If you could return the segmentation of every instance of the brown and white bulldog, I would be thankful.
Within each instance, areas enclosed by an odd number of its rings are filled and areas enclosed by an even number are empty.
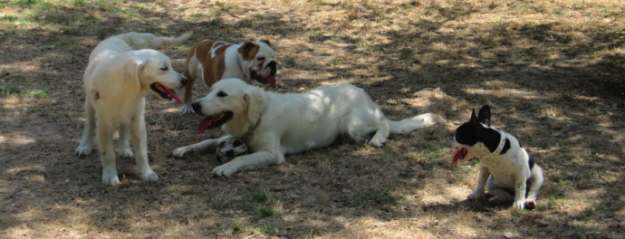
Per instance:
[[[187,56],[186,63],[186,67],[183,74],[189,81],[186,86],[181,113],[189,113],[193,112],[191,105],[192,88],[195,80],[200,78],[209,89],[213,84],[222,79],[233,78],[237,78],[242,80],[249,84],[254,84],[258,82],[268,84],[272,86],[276,84],[277,61],[274,57],[275,53],[268,40],[254,41],[249,41],[242,44],[230,44],[220,41],[216,41],[208,39],[202,39],[191,48]]]

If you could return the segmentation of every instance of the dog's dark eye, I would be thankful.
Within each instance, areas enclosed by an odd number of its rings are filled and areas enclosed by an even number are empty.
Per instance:
[[[258,57],[257,59],[260,61],[264,61],[265,59],[265,57]]]
[[[217,96],[221,97],[225,97],[228,95],[222,91],[221,91],[217,93]]]
[[[169,70],[168,69],[168,68],[169,67],[165,66],[161,68],[160,69],[160,70],[165,71]]]

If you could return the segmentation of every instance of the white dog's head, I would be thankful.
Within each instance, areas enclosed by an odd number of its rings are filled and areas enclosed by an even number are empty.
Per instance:
[[[251,79],[266,84],[273,86],[276,84],[275,74],[277,73],[277,61],[275,58],[275,53],[271,46],[270,42],[267,40],[263,40],[259,41],[249,41],[243,44],[237,51],[241,55],[242,67],[249,69]]]
[[[170,58],[160,52],[154,50],[147,49],[134,52],[138,57],[136,58],[144,60],[139,62],[135,69],[135,74],[139,81],[143,91],[148,89],[156,93],[159,97],[170,100],[174,99],[181,104],[183,103],[172,89],[179,89],[185,86],[188,80],[173,69]]]
[[[191,105],[196,113],[202,115],[207,116],[198,127],[198,132],[201,133],[210,128],[215,128],[224,125],[226,131],[236,137],[243,135],[248,130],[250,126],[257,123],[260,119],[261,112],[265,109],[268,103],[267,94],[262,90],[254,86],[247,84],[239,79],[223,79],[214,84],[211,88],[211,90],[207,96],[196,101]]]

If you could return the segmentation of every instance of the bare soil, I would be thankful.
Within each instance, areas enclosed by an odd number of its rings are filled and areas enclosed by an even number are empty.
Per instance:
[[[625,133],[624,128],[625,86],[625,2],[614,0],[502,1],[421,0],[307,1],[212,1],[162,0],[156,1],[0,0],[0,238],[625,238]],[[429,112],[443,115],[448,122],[392,138],[383,148],[345,143],[288,157],[284,164],[236,174],[229,178],[212,177],[211,170],[219,164],[214,154],[195,154],[179,160],[170,156],[173,149],[223,134],[216,130],[199,135],[194,132],[201,116],[178,114],[179,105],[149,95],[146,113],[150,162],[161,181],[143,184],[134,171],[134,160],[117,159],[122,184],[111,188],[101,184],[101,166],[97,154],[82,158],[74,156],[84,124],[82,76],[91,50],[104,38],[127,31],[150,32],[161,35],[177,35],[194,29],[194,37],[183,45],[160,49],[173,59],[176,70],[183,71],[186,52],[202,36],[236,43],[251,39],[269,39],[278,51],[280,88],[263,88],[280,93],[304,92],[320,85],[348,82],[364,88],[392,120]],[[450,145],[456,127],[469,118],[471,109],[491,104],[494,125],[516,136],[543,169],[547,180],[540,193],[537,210],[520,210],[464,200],[475,186],[480,163],[476,160],[453,167]],[[200,97],[208,91],[197,82],[194,98]]]

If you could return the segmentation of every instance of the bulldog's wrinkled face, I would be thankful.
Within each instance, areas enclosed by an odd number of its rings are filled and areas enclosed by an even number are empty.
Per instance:
[[[139,65],[137,75],[142,86],[148,86],[151,91],[157,94],[161,98],[170,100],[174,99],[180,103],[183,103],[172,89],[179,89],[185,86],[188,80],[183,76],[174,70],[170,58],[156,50],[140,50],[137,54],[147,54],[146,60]]]
[[[277,72],[277,61],[275,58],[275,53],[268,40],[262,40],[260,41],[246,42],[239,48],[239,52],[243,58],[242,61],[243,66],[249,69],[251,79],[261,83],[268,84],[272,86],[276,84],[276,80],[275,76]]]

